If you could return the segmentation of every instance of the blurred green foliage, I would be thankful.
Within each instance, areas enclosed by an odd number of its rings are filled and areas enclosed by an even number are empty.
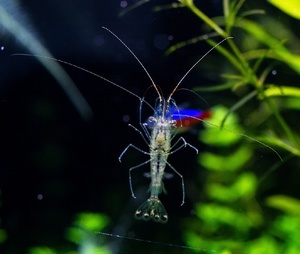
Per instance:
[[[291,16],[295,18],[300,19],[300,11],[299,13],[300,7],[300,3],[299,1],[289,0],[282,2],[284,1],[276,0],[269,0],[270,3],[277,7],[284,12]]]
[[[108,217],[102,214],[92,213],[81,213],[76,215],[76,218],[74,219],[73,226],[67,229],[66,233],[66,237],[70,242],[74,244],[74,247],[71,247],[63,249],[55,249],[48,247],[44,246],[34,247],[29,250],[29,254],[49,254],[62,253],[73,254],[77,253],[86,254],[108,254],[112,253],[106,245],[100,242],[97,236],[97,231],[101,231],[108,225],[109,221]]]
[[[299,76],[300,70],[300,56],[294,53],[294,49],[298,42],[290,28],[281,24],[280,31],[273,21],[273,28],[263,26],[274,19],[262,9],[252,10],[243,10],[244,0],[223,1],[223,16],[210,18],[196,6],[196,1],[188,0],[180,0],[176,7],[185,8],[204,22],[208,28],[207,41],[212,47],[218,43],[213,36],[227,37],[232,36],[238,39],[229,40],[216,48],[227,60],[231,65],[221,69],[223,81],[217,86],[198,87],[194,90],[200,92],[230,91],[241,98],[228,109],[223,106],[216,106],[213,110],[213,117],[201,132],[199,136],[200,141],[205,143],[208,147],[208,151],[203,152],[199,155],[198,160],[201,170],[206,168],[206,178],[204,182],[204,199],[195,206],[196,218],[187,221],[185,225],[186,229],[184,235],[188,246],[213,250],[217,253],[298,253],[300,246],[300,201],[287,195],[268,195],[262,192],[263,187],[255,166],[258,154],[255,150],[261,144],[250,141],[235,133],[251,133],[259,141],[274,147],[286,159],[300,155],[299,133],[291,119],[283,116],[289,113],[299,109],[299,97],[300,91],[298,83],[285,82],[282,86],[282,80],[277,84],[275,79],[269,79],[276,66],[286,66],[293,75]],[[275,6],[293,17],[299,18],[300,6],[294,1],[288,1],[284,4],[279,1],[269,1]],[[205,36],[197,37],[170,47],[167,53],[169,54],[182,47],[202,40]],[[238,113],[246,117],[244,112],[248,112],[246,128],[239,125]],[[281,166],[274,161],[269,163],[263,163],[267,172]],[[256,20],[257,13],[264,18]],[[270,148],[269,152],[276,156]],[[215,126],[221,126],[220,131]],[[284,80],[289,81],[288,75]]]

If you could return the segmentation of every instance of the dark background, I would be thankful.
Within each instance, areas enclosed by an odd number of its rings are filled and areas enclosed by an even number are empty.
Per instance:
[[[161,197],[169,216],[169,222],[164,225],[133,220],[133,215],[136,209],[148,196],[147,189],[150,180],[143,177],[143,173],[149,170],[147,166],[133,171],[133,184],[137,200],[131,197],[128,181],[128,169],[148,159],[144,154],[131,150],[124,155],[122,165],[118,161],[118,156],[130,142],[147,151],[147,147],[137,132],[128,127],[123,117],[129,115],[130,123],[138,127],[139,100],[131,95],[102,80],[70,66],[64,66],[92,108],[95,116],[89,121],[83,120],[50,74],[32,57],[10,56],[15,53],[27,53],[26,49],[10,35],[2,31],[1,45],[5,46],[5,50],[0,53],[0,110],[1,122],[0,153],[1,227],[7,231],[8,239],[1,247],[4,253],[25,253],[29,247],[42,245],[54,247],[67,245],[65,230],[72,222],[76,213],[87,211],[107,214],[112,220],[106,231],[124,235],[130,232],[139,238],[168,243],[184,244],[181,240],[182,229],[179,218],[193,217],[192,204],[190,198],[196,167],[194,151],[187,149],[178,153],[170,162],[185,178],[186,184],[187,204],[180,206],[182,194],[180,179],[176,176],[165,183],[168,194]],[[99,1],[32,1],[19,1],[24,14],[30,20],[33,33],[39,37],[45,47],[56,57],[92,71],[121,85],[140,96],[146,95],[146,99],[152,104],[156,95],[151,89],[146,93],[151,83],[132,55],[111,35],[100,27],[106,26],[119,36],[137,55],[160,87],[167,94],[195,61],[211,47],[204,42],[182,49],[167,57],[164,53],[167,46],[206,32],[200,20],[184,9],[177,9],[153,13],[152,8],[161,1],[151,1],[120,18],[120,1],[103,0]],[[182,85],[188,88],[214,82],[218,76],[218,63],[210,61],[218,53],[213,52],[200,63],[198,69],[190,74]],[[116,242],[121,254],[133,249],[158,253],[182,253],[181,249],[167,247],[127,240],[123,241],[104,237],[105,242]],[[209,16],[222,15],[222,1],[214,1],[199,1],[199,6]],[[186,102],[197,107],[208,107],[199,98],[190,93],[179,92],[175,97],[179,104]],[[219,103],[227,103],[228,98],[221,93],[203,95],[204,99],[211,105]],[[195,134],[187,133],[184,138],[202,150]],[[144,120],[151,113],[147,108],[143,114]],[[170,41],[166,39],[170,35],[174,38]],[[129,6],[134,1],[128,1]]]

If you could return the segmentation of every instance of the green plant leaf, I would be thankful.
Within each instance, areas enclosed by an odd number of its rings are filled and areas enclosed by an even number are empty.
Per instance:
[[[231,172],[239,170],[251,157],[253,153],[251,149],[248,146],[244,145],[241,147],[236,151],[231,153],[227,156],[223,156],[207,152],[201,153],[198,158],[198,160],[199,164],[206,168],[210,170],[217,171],[226,171]]]
[[[246,251],[243,253],[256,254],[264,254],[268,253],[277,254],[284,253],[280,251],[280,247],[281,247],[275,240],[274,238],[269,235],[262,235],[261,237],[250,242],[246,244],[244,250]]]
[[[274,195],[267,198],[266,203],[269,206],[277,209],[289,214],[298,215],[299,217],[300,213],[300,200],[288,196],[282,195]]]
[[[79,227],[83,228],[89,231],[97,231],[102,230],[108,223],[108,217],[102,214],[92,213],[81,213],[79,214],[78,214],[74,224]]]
[[[300,19],[300,1],[298,0],[268,0],[269,2],[270,3],[279,9],[283,12],[284,12],[292,17],[297,18],[295,19]]]
[[[268,144],[277,146],[297,156],[300,156],[300,152],[299,148],[295,146],[287,140],[282,138],[279,138],[273,135],[267,135],[265,136],[260,138],[260,141],[268,143]]]
[[[76,217],[74,222],[74,226],[69,228],[66,233],[67,238],[72,242],[76,243],[77,244],[82,244],[92,237],[93,235],[94,237],[95,231],[101,231],[109,222],[109,221],[108,217],[102,214],[94,213],[79,213]]]
[[[29,250],[29,254],[56,254],[57,252],[55,250],[48,247],[43,247],[39,246],[41,247],[34,247]]]
[[[239,59],[231,52],[221,45],[217,45],[219,46],[215,48],[215,49],[221,53],[224,57],[228,59],[228,60],[236,69],[240,71],[240,72],[245,74],[244,70]],[[217,44],[216,42],[210,39],[209,38],[206,42],[213,47],[214,46]]]
[[[215,230],[217,231],[222,225],[226,225],[234,228],[238,231],[242,233],[248,231],[251,226],[251,222],[250,220],[245,213],[240,212],[226,206],[218,205],[213,203],[211,204],[201,204],[196,207],[196,215],[202,220],[212,225],[215,225]]]
[[[230,203],[235,201],[240,198],[244,198],[246,197],[253,196],[255,192],[255,190],[257,186],[257,182],[256,178],[254,174],[249,172],[244,172],[246,173],[241,174],[237,179],[231,186],[227,186],[217,183],[212,183],[208,186],[207,191],[210,197],[223,202],[228,202]]]
[[[299,98],[295,97],[289,97],[285,98],[284,104],[281,106],[282,108],[296,110],[300,110],[300,102]]]
[[[240,28],[244,30],[256,38],[257,40],[271,48],[281,61],[285,62],[288,65],[298,73],[300,73],[300,56],[294,54],[288,49],[283,45],[283,43],[276,38],[271,35],[258,24],[249,20],[241,18],[236,20],[235,26]]]
[[[300,248],[300,244],[299,240],[300,234],[300,218],[299,216],[289,215],[282,215],[277,218],[273,223],[272,228],[272,233],[284,241],[285,245],[285,249],[280,253],[298,253]]]
[[[220,127],[224,118],[228,112],[228,108],[221,106],[216,106],[211,109],[212,113],[212,117],[211,117],[210,121],[205,121],[204,125],[206,130],[202,131],[199,136],[200,140],[206,144],[213,146],[226,147],[234,144],[238,142],[242,137],[239,133],[243,132],[241,128],[238,124],[238,117],[234,114],[230,114],[227,119],[225,128]]]
[[[265,90],[264,95],[269,97],[278,96],[287,96],[296,97],[300,97],[300,88],[295,87],[283,86],[271,86]]]

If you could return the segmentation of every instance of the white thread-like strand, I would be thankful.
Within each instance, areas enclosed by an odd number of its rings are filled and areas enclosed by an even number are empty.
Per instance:
[[[149,240],[145,239],[131,237],[114,234],[103,232],[94,232],[97,234],[106,236],[119,238],[122,239],[131,240],[148,243],[161,245],[170,247],[186,249],[202,252],[212,253],[216,253],[216,251],[215,250],[211,250],[198,248],[187,246],[175,244],[169,243],[165,243],[154,241]]]

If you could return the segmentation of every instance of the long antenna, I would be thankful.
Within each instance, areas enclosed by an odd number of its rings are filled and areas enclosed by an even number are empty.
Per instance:
[[[139,59],[135,54],[121,39],[113,32],[109,29],[103,26],[101,27],[106,30],[110,33],[123,44],[123,45],[133,56],[138,62],[145,72],[149,78],[153,86],[158,94],[158,95],[160,99],[160,101],[162,100],[162,96],[159,91],[158,87],[157,87],[149,73],[145,67]]]
[[[225,41],[229,39],[231,39],[234,37],[228,37],[224,39],[218,43],[206,52],[200,59],[196,61],[184,75],[178,83],[174,88],[169,96],[167,101],[169,102],[171,98],[179,86],[190,72],[191,72],[198,63],[203,59],[212,51],[218,46],[224,42]]]
[[[119,88],[132,95],[136,97],[141,101],[142,99],[152,110],[153,108],[150,103],[149,103],[139,96],[131,91],[120,85],[102,76],[84,68],[71,63],[63,60],[52,57],[39,55],[33,54],[19,53],[15,53],[17,54],[12,54],[12,56],[20,56],[33,57],[46,59],[56,61],[75,68],[85,72],[103,80]]]

